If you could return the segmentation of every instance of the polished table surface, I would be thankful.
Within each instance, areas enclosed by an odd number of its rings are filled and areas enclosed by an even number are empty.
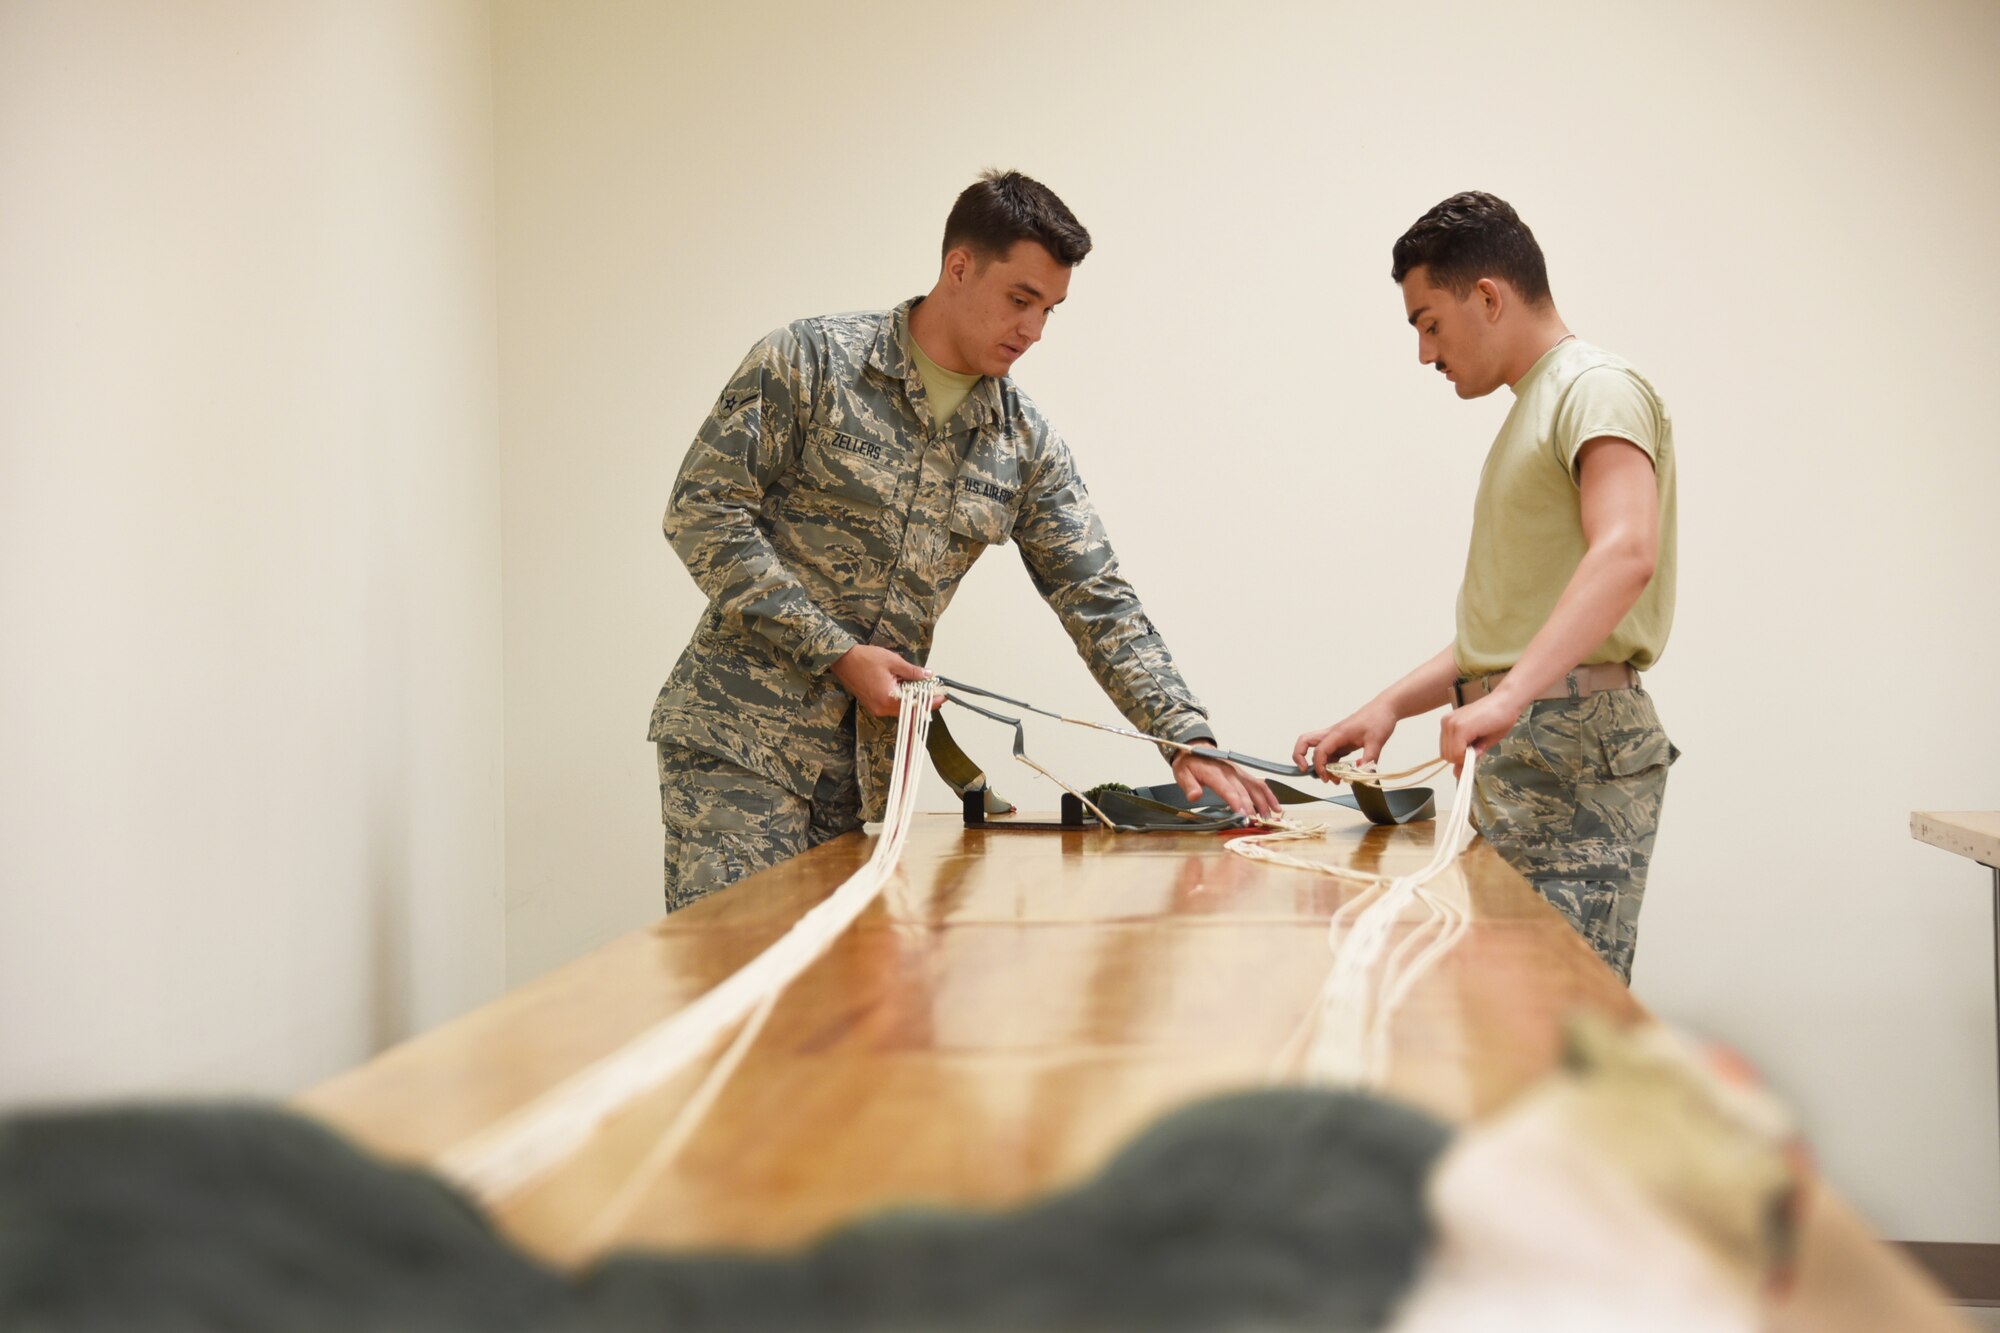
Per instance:
[[[984,1204],[1012,1203],[1088,1173],[1142,1126],[1194,1096],[1259,1083],[1314,1001],[1330,962],[1326,922],[1357,884],[1233,856],[1217,835],[967,831],[955,818],[920,816],[897,875],[877,903],[791,989],[697,1134],[624,1233],[628,1243],[791,1243],[880,1204],[913,1198]],[[431,1160],[667,1016],[754,956],[865,860],[872,839],[846,836],[634,933],[309,1093],[303,1104],[374,1148],[396,1157]],[[1552,1064],[1562,1013],[1579,1006],[1636,1017],[1638,1006],[1577,937],[1482,843],[1447,874],[1469,887],[1476,927],[1408,998],[1396,1026],[1386,1089],[1457,1121],[1495,1108]],[[684,1078],[615,1121],[562,1170],[501,1208],[502,1218],[535,1248],[552,1250],[661,1130],[694,1081]],[[1419,867],[1429,856],[1433,822],[1381,831],[1342,822],[1316,854],[1393,872]]]
[[[1086,1176],[1143,1126],[1192,1097],[1260,1083],[1314,1001],[1330,964],[1327,921],[1359,885],[1229,854],[1217,834],[976,831],[947,816],[921,816],[886,893],[793,985],[694,1136],[607,1239],[611,1246],[785,1245],[894,1202],[1009,1205]],[[872,838],[852,834],[774,868],[561,968],[307,1093],[298,1105],[387,1156],[430,1162],[670,1015],[763,949],[866,860]],[[1562,1015],[1579,1008],[1635,1020],[1643,1011],[1576,934],[1481,841],[1432,886],[1467,895],[1473,925],[1398,1010],[1384,1090],[1458,1122],[1496,1110],[1555,1063]],[[577,1244],[697,1084],[706,1060],[615,1116],[563,1166],[494,1209],[500,1224],[531,1250],[565,1263],[592,1257]],[[1435,824],[1376,829],[1333,815],[1327,839],[1287,849],[1395,874],[1427,861]],[[1851,1287],[1858,1257],[1890,1274],[1899,1299],[1927,1291],[1837,1208],[1838,1246],[1808,1248],[1808,1272]]]

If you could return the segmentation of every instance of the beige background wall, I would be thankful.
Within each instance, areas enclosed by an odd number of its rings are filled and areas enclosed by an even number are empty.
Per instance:
[[[491,14],[481,3],[7,3],[0,4],[0,1102],[161,1091],[286,1093],[497,992],[503,982],[499,488],[496,433]]]
[[[658,534],[659,513],[686,442],[744,349],[768,329],[805,314],[881,306],[928,288],[947,203],[981,166],[1019,165],[1060,190],[1099,242],[1019,380],[1068,434],[1133,577],[1229,741],[1268,752],[1343,711],[1445,641],[1477,468],[1506,396],[1462,405],[1416,359],[1387,270],[1389,243],[1426,206],[1462,187],[1503,193],[1538,230],[1571,326],[1645,366],[1670,400],[1683,453],[1681,619],[1654,688],[1685,759],[1674,776],[1638,963],[1637,990],[1658,1011],[1741,1044],[1800,1103],[1832,1175],[1896,1236],[2000,1241],[1989,882],[1977,868],[1908,841],[1909,809],[2000,805],[2000,710],[1992,701],[2000,464],[1989,406],[2000,283],[1991,260],[2000,11],[1987,4],[1678,6],[1671,22],[1639,7],[1025,4],[984,11],[917,6],[507,4],[498,21],[510,976],[519,980],[653,915],[660,892],[648,705],[699,612],[698,595]],[[1029,698],[1112,717],[1008,550],[978,567],[946,619],[934,665]],[[1081,779],[1154,778],[1155,760],[1123,743],[1041,727],[1037,755]],[[990,766],[1008,767],[1003,736],[961,725]],[[1421,758],[1436,729],[1411,723],[1390,757]],[[1010,777],[1014,795],[1050,806],[1050,789]]]

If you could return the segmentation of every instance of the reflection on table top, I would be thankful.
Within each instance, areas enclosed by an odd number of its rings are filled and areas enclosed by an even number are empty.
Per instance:
[[[1139,1129],[1189,1098],[1261,1082],[1315,1000],[1330,964],[1327,921],[1362,885],[1232,856],[1216,834],[972,831],[947,816],[921,816],[886,894],[795,983],[692,1139],[614,1234],[611,1246],[785,1245],[894,1202],[1006,1206],[1086,1176]],[[850,834],[589,954],[309,1092],[299,1104],[383,1154],[425,1162],[435,1158],[656,1024],[756,955],[866,860],[872,839]],[[1470,906],[1468,934],[1414,989],[1395,1019],[1385,1091],[1459,1122],[1494,1111],[1555,1062],[1562,1015],[1579,1007],[1636,1020],[1642,1009],[1565,923],[1482,842],[1433,885]],[[630,1105],[563,1166],[500,1206],[498,1219],[524,1245],[551,1258],[576,1262],[575,1240],[656,1143],[707,1062]],[[1428,860],[1434,823],[1381,829],[1334,816],[1327,839],[1287,849],[1394,874]],[[1906,1285],[1914,1280],[1842,1210],[1837,1237]],[[1820,1280],[1853,1283],[1852,1254],[1846,1257]]]

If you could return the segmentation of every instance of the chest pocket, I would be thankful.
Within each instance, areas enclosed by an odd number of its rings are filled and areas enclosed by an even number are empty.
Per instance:
[[[977,430],[969,441],[953,487],[952,506],[946,522],[955,548],[973,542],[979,547],[1002,545],[1009,541],[1022,495],[1022,461],[1015,451],[1013,439],[988,425]]]
[[[897,499],[907,470],[901,446],[816,425],[808,427],[799,470],[804,490],[877,509],[893,504]]]
[[[970,490],[961,485],[955,492],[948,523],[955,545],[964,540],[983,546],[1003,545],[1009,540],[1015,517],[1011,506],[1002,500]]]
[[[1006,544],[1016,521],[1011,505],[1004,500],[967,487],[962,479],[954,491],[934,578],[934,614],[941,615],[963,577],[988,547]]]

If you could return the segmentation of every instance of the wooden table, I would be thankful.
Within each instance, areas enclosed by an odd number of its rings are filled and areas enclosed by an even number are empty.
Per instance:
[[[1317,994],[1328,968],[1327,921],[1356,885],[1229,855],[1217,835],[967,831],[955,817],[922,816],[887,893],[794,985],[691,1141],[610,1239],[613,1246],[787,1245],[892,1202],[1010,1205],[1088,1175],[1130,1136],[1168,1110],[1202,1094],[1259,1083]],[[867,858],[869,838],[844,837],[613,943],[307,1093],[299,1106],[390,1157],[429,1162],[669,1015],[764,948]],[[1634,1020],[1642,1009],[1565,923],[1482,842],[1450,869],[1469,895],[1474,925],[1410,996],[1394,1025],[1386,1091],[1460,1122],[1494,1111],[1554,1063],[1562,1015],[1579,1007]],[[561,1168],[500,1206],[499,1223],[530,1249],[562,1263],[589,1259],[575,1239],[660,1135],[702,1072],[696,1068],[627,1108]],[[1824,1195],[1807,1276],[1866,1322],[1815,1327],[1925,1327],[1880,1315],[1934,1307],[1935,1292]],[[1428,860],[1434,824],[1377,829],[1339,817],[1319,855],[1397,873]]]

